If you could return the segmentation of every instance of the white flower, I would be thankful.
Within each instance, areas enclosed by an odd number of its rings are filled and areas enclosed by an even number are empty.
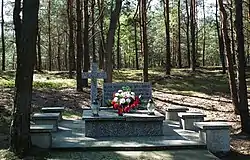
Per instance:
[[[133,92],[129,93],[133,96],[135,96],[135,93]]]
[[[127,103],[130,103],[131,101],[130,97],[129,99],[128,97],[126,100]]]
[[[122,92],[121,95],[123,97],[125,97],[125,92]]]
[[[126,102],[125,98],[121,98],[120,100],[120,104],[124,104]]]
[[[115,97],[118,97],[120,94],[119,93],[115,93]]]
[[[128,98],[131,97],[130,93],[126,93],[126,95],[124,95]]]
[[[119,101],[118,100],[118,97],[116,97],[112,100],[115,102]]]
[[[134,101],[135,99],[135,95],[132,95],[131,97]]]
[[[118,93],[122,93],[123,91],[122,90],[118,90]]]

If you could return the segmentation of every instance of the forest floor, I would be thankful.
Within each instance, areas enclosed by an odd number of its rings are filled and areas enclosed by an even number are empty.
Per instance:
[[[163,71],[159,70],[150,70],[149,74],[149,78],[153,85],[153,96],[159,110],[163,110],[164,106],[173,104],[186,106],[191,110],[200,111],[207,115],[205,121],[227,121],[232,124],[231,135],[231,152],[221,159],[250,159],[250,136],[241,133],[240,126],[240,120],[239,116],[235,115],[233,111],[233,107],[231,103],[227,75],[222,75],[219,70],[209,69],[200,69],[195,72],[185,69],[177,69],[172,71],[171,76],[165,76]],[[90,88],[85,88],[84,92],[80,93],[75,90],[76,83],[74,79],[67,78],[67,72],[46,72],[42,73],[36,73],[34,76],[32,104],[32,112],[37,111],[43,106],[61,105],[67,107],[64,116],[75,118],[80,118],[82,111],[81,106],[89,106]],[[8,146],[9,136],[8,138],[11,114],[11,110],[13,105],[14,89],[14,80],[15,72],[5,72],[0,74],[0,143],[0,159],[4,159],[4,156],[8,155],[6,149]],[[141,81],[142,77],[142,71],[132,70],[122,70],[114,72],[114,81],[124,82]],[[99,91],[101,94],[101,85],[103,82],[99,81]],[[250,78],[247,79],[248,85],[250,88]],[[250,77],[250,72],[246,75]]]

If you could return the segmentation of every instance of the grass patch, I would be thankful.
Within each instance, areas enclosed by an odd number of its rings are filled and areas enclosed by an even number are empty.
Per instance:
[[[14,153],[9,151],[10,150],[4,149],[0,149],[0,159],[3,160],[20,160]]]
[[[80,113],[75,111],[69,110],[67,110],[63,112],[62,115],[64,118],[69,119],[73,119],[71,118],[78,119],[82,117],[82,113]]]

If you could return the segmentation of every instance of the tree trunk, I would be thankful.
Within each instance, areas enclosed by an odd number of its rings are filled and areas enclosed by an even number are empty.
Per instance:
[[[231,95],[233,106],[234,104],[235,111],[239,110],[238,109],[238,102],[237,89],[235,80],[235,76],[233,66],[231,51],[231,47],[230,40],[228,33],[227,22],[228,19],[227,14],[225,8],[224,10],[223,1],[221,0],[219,0],[219,3],[221,15],[221,28],[223,31],[223,35],[225,48],[227,60],[228,68],[228,72],[230,88]]]
[[[66,31],[65,38],[65,45],[66,43],[64,53],[64,58],[65,70],[69,70],[68,65],[69,67],[68,62],[69,62],[68,59],[68,45],[67,47],[68,41],[68,35]]]
[[[58,70],[61,71],[61,43],[59,42],[61,41],[60,37],[61,39],[60,35],[59,26],[57,26],[57,58]]]
[[[81,2],[80,0],[76,0],[76,5],[77,21],[77,66],[76,64],[77,68],[77,78],[76,76],[77,84],[77,91],[83,91],[82,86],[83,86],[82,81],[82,65],[83,53],[82,36],[82,7]]]
[[[121,68],[121,64],[120,61],[121,63],[120,50],[120,27],[121,29],[120,25],[120,21],[118,17],[118,25],[117,40],[117,68],[118,70]]]
[[[93,58],[93,62],[97,62],[97,57],[95,51],[95,27],[94,22],[95,24],[95,0],[92,0],[91,8],[92,18],[92,50]]]
[[[140,6],[141,10],[140,8],[141,13],[140,11],[141,17],[141,32],[142,42],[141,51],[144,56],[144,65],[143,72],[144,82],[148,82],[148,47],[147,30],[147,1],[141,0],[140,2]]]
[[[102,12],[104,8],[104,0],[97,0],[98,7],[100,18],[99,23],[100,21],[100,33],[99,48],[99,67],[100,69],[104,69],[104,48],[105,44],[104,46],[105,41],[104,38],[105,40],[104,35],[104,19],[103,12]]]
[[[74,60],[75,60],[74,55],[74,36],[73,27],[74,29],[73,24],[73,0],[68,0],[67,3],[67,11],[68,17],[69,33],[69,40],[68,38],[69,44],[69,52],[68,56],[69,64],[69,77],[72,78],[73,78],[73,75],[74,63],[75,65]]]
[[[220,25],[218,19],[218,0],[216,0],[216,22],[217,30],[219,45],[220,58],[222,67],[222,73],[224,74],[226,73],[225,58],[224,54],[225,50],[224,47],[224,43],[222,29],[220,29]]]
[[[190,9],[191,9],[190,15],[191,21],[190,26],[191,24],[191,40],[192,56],[191,60],[192,59],[191,67],[192,71],[195,71],[196,67],[196,46],[195,39],[196,37],[195,32],[196,26],[195,28],[196,24],[195,16],[196,14],[196,0],[191,0],[191,5]]]
[[[237,48],[238,52],[237,61],[237,67],[239,90],[239,110],[241,119],[241,123],[242,131],[243,132],[250,134],[250,128],[249,113],[247,95],[247,89],[246,82],[245,67],[246,63],[245,62],[244,40],[243,27],[243,21],[242,16],[243,18],[243,13],[242,0],[235,0],[236,13],[235,17],[236,31],[236,38],[238,43]]]
[[[204,20],[203,25],[204,26],[203,33],[203,44],[202,59],[202,63],[204,67],[205,65],[205,58],[206,44],[206,21],[205,6],[205,0],[203,0],[203,22]]]
[[[109,62],[113,62],[112,56],[112,52],[114,44],[114,41],[115,31],[117,27],[117,23],[120,15],[122,3],[122,0],[116,0],[115,7],[113,11],[111,6],[111,17],[109,27],[107,38],[106,46],[105,51],[106,52],[105,55],[105,69],[107,73],[107,77],[106,82],[112,82],[112,76],[113,64]]]
[[[48,44],[49,42],[48,46],[49,44],[48,49],[49,64],[49,71],[52,71],[52,53],[51,49],[52,51],[51,46],[51,0],[48,0],[48,40],[49,40]]]
[[[38,35],[37,33],[37,66],[36,67],[38,68],[35,68],[39,71],[43,70],[42,69],[42,65],[41,50],[41,30],[39,26],[39,23],[37,26]]]
[[[2,45],[2,71],[5,71],[6,70],[5,65],[5,39],[4,32],[5,34],[4,29],[4,0],[2,0],[1,13],[2,18],[1,29],[2,35],[1,33]]]
[[[135,58],[136,64],[136,69],[139,70],[139,60],[138,51],[137,36],[137,21],[138,20],[134,19],[134,36],[135,40],[134,38],[135,49],[135,53],[136,59]]]
[[[231,31],[231,37],[232,51],[233,64],[235,65],[236,63],[236,59],[235,48],[234,33],[234,26],[233,22],[234,24],[233,19],[233,0],[231,0],[230,13],[230,21],[231,29],[230,27]]]
[[[189,36],[190,32],[189,34],[190,22],[189,11],[190,13],[189,9],[188,5],[189,6],[188,0],[186,0],[186,6],[187,18],[186,31],[187,45],[187,62],[189,69],[191,67],[191,63],[190,58],[191,60],[190,55],[190,44],[189,41],[190,43]]]
[[[181,49],[181,11],[180,6],[181,8],[180,0],[178,0],[178,68],[182,68],[182,64]]]
[[[16,0],[14,10],[13,17],[16,35],[17,59],[17,66],[15,84],[15,91],[14,106],[13,110],[11,127],[10,136],[10,150],[12,151],[21,157],[25,155],[30,152],[31,141],[29,132],[30,130],[30,112],[32,96],[33,68],[34,69],[36,53],[37,24],[38,19],[39,1],[37,0],[27,0],[21,5],[21,0]],[[22,12],[22,21],[20,16],[21,10]],[[29,59],[26,58],[29,57]],[[22,6],[22,11],[21,7]]]
[[[88,5],[88,0],[84,0],[84,61],[83,70],[84,72],[88,72],[88,71],[90,67],[90,63],[89,50],[89,41],[88,43],[89,37],[89,22]],[[89,86],[88,85],[88,79],[83,79],[82,83],[84,84],[81,84],[85,87]]]
[[[169,9],[169,0],[165,0],[164,3],[164,14],[165,26],[166,42],[166,74],[169,75],[170,75],[171,69],[171,54],[170,39],[170,30],[169,21],[170,23],[169,14],[170,10]]]

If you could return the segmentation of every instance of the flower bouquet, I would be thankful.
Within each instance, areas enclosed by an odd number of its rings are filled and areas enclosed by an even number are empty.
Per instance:
[[[122,113],[127,113],[131,111],[131,109],[135,109],[138,105],[140,102],[140,100],[138,96],[136,96],[134,92],[132,92],[130,87],[126,86],[127,87],[122,87],[122,89],[117,92],[113,94],[113,101],[112,99],[111,104],[115,110],[118,110],[118,115],[121,116],[124,114]]]

